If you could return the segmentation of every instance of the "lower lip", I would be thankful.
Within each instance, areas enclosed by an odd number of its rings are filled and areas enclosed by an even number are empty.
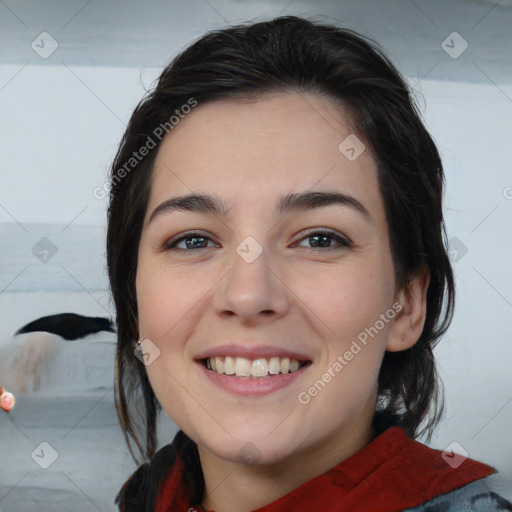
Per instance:
[[[228,376],[224,374],[219,374],[208,369],[200,361],[199,363],[206,375],[212,382],[226,391],[236,394],[246,396],[253,396],[269,394],[287,386],[297,379],[301,377],[311,364],[309,362],[296,372],[285,374],[279,374],[265,378],[256,378]]]

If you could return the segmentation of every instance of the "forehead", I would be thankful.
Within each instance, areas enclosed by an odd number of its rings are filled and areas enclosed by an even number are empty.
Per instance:
[[[341,107],[330,100],[311,93],[274,93],[252,100],[217,100],[197,106],[179,122],[161,143],[155,163],[148,212],[171,195],[181,195],[197,192],[213,193],[223,198],[228,205],[235,206],[268,201],[291,192],[308,190],[317,191],[336,190],[353,195],[369,203],[368,209],[380,207],[380,201],[375,164],[369,150],[365,149],[356,159],[349,159],[344,151],[347,141],[353,146],[356,135]]]

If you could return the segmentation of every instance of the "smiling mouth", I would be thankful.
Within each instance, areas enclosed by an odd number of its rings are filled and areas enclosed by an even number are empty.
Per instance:
[[[250,359],[240,357],[222,356],[217,356],[201,360],[203,365],[209,370],[215,373],[233,377],[246,377],[255,379],[270,378],[277,375],[297,372],[305,366],[311,363],[311,361],[300,361],[296,359],[284,358],[277,357]]]

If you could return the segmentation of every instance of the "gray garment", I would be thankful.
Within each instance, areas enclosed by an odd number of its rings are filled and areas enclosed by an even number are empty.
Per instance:
[[[473,482],[459,489],[437,497],[430,501],[412,509],[403,510],[403,512],[495,512],[512,511],[512,504],[500,495],[493,491],[488,479],[481,479]]]

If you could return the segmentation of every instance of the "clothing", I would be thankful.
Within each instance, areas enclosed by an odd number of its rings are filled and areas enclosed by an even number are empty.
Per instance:
[[[432,449],[408,437],[400,427],[395,426],[387,429],[361,450],[325,473],[307,482],[286,495],[254,512],[320,511],[347,512],[477,512],[512,511],[512,504],[490,490],[484,479],[496,471],[491,467],[468,458],[454,470],[443,458],[441,451]],[[156,512],[179,511],[207,512],[200,505],[191,503],[189,491],[183,481],[183,462],[171,444],[156,452],[150,464],[141,466],[124,485],[118,497],[121,512],[152,510]],[[145,505],[151,501],[151,492],[155,503],[148,509]]]

